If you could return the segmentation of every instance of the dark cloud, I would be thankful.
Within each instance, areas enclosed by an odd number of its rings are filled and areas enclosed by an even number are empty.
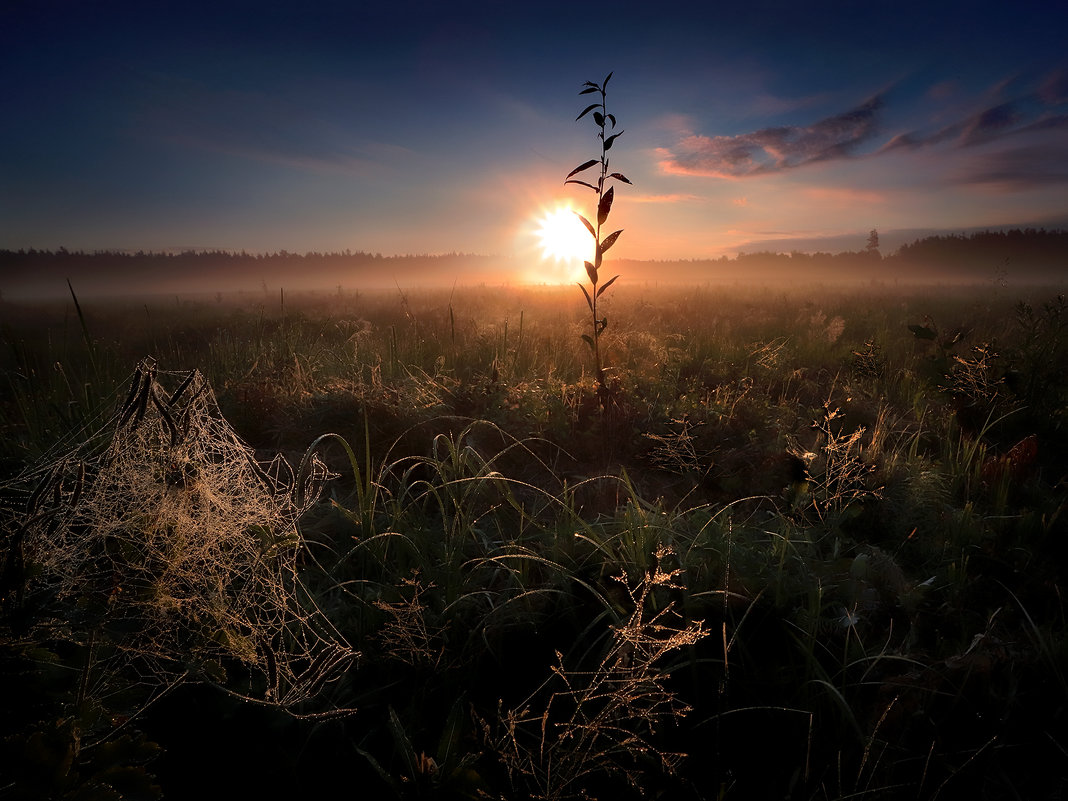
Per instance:
[[[1021,91],[1016,97],[991,106],[930,133],[915,131],[896,134],[881,148],[880,153],[901,149],[913,150],[949,142],[962,148],[984,145],[1009,136],[1064,127],[1065,115],[1054,113],[1054,107],[1068,101],[1068,72],[1062,69],[1045,76],[1036,91]],[[1005,86],[1013,84],[1014,80],[1005,82]]]
[[[934,130],[913,130],[896,133],[872,154],[879,155],[898,150],[919,150],[942,145],[959,151],[987,150],[1003,141],[1002,150],[975,156],[962,163],[957,179],[962,183],[995,184],[1011,190],[1064,183],[1068,168],[1068,146],[1058,144],[1064,130],[1068,130],[1068,115],[1063,113],[1063,104],[1068,101],[1068,71],[1059,68],[1036,81],[1014,77],[999,86],[1000,101]],[[781,172],[808,164],[857,156],[860,148],[878,136],[884,100],[881,94],[857,107],[806,126],[771,127],[740,135],[711,137],[692,135],[660,151],[662,169],[672,173],[737,178]],[[1010,139],[1016,144],[1007,150]],[[1058,139],[1049,141],[1052,132]]]
[[[954,178],[958,183],[989,185],[1012,191],[1034,189],[1068,183],[1068,115],[1044,114],[1036,119],[1030,114],[1021,112],[1018,105],[1006,102],[928,135],[912,132],[896,135],[878,152],[882,153],[900,149],[917,150],[948,142],[962,154],[973,153],[957,167]],[[976,146],[995,143],[996,147],[975,151]]]
[[[1055,105],[1068,102],[1068,69],[1059,69],[1050,74],[1045,80],[1040,88],[1039,93],[1043,101],[1051,105]]]
[[[949,140],[958,139],[966,126],[962,123],[956,123],[931,134],[923,135],[916,131],[895,135],[877,152],[882,153],[900,149],[914,150],[933,145]]]
[[[1068,115],[1056,115],[1045,117],[1032,124],[1021,129],[1020,133],[1036,131],[1057,130],[1068,129]]]
[[[812,163],[847,157],[877,133],[878,114],[884,103],[880,95],[851,110],[826,118],[808,126],[784,126],[767,128],[745,134],[715,137],[691,136],[684,139],[674,148],[662,150],[662,167],[669,172],[708,176],[741,177],[779,172]]]
[[[1052,142],[1042,146],[1032,146],[1008,149],[979,156],[969,162],[958,178],[961,183],[990,185],[1013,191],[1044,188],[1068,183],[1068,143]]]
[[[972,146],[983,144],[1009,132],[1021,122],[1023,118],[1013,102],[1007,102],[987,109],[975,115],[966,121],[960,139],[960,145],[965,146]]]
[[[989,108],[962,120],[950,124],[932,133],[913,131],[894,135],[880,150],[880,153],[901,149],[915,150],[949,141],[961,147],[974,146],[990,142],[1013,131],[1023,119],[1013,102],[1006,102]]]

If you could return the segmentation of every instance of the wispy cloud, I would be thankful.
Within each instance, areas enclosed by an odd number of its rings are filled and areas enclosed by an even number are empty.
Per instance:
[[[341,149],[288,146],[280,141],[241,141],[218,135],[173,132],[159,136],[161,140],[182,148],[220,154],[325,175],[345,175],[365,177],[373,175],[385,175],[384,159],[374,157],[371,152],[398,154],[406,153],[404,149],[371,143],[360,148],[345,152]]]
[[[1025,117],[1016,101],[1008,101],[986,108],[979,112],[932,132],[911,131],[895,135],[879,151],[888,152],[900,149],[916,149],[952,141],[958,147],[970,147],[988,143],[1018,130]]]
[[[1068,127],[1068,69],[1061,68],[1042,76],[1011,75],[990,88],[985,105],[975,106],[933,127],[893,131],[888,96],[880,93],[856,107],[806,125],[770,127],[732,136],[707,136],[681,130],[674,145],[656,150],[660,170],[669,174],[739,179],[784,172],[815,163],[858,158],[878,158],[888,154],[937,148],[958,153],[952,179],[961,184],[996,184],[1011,190],[1065,183],[1067,145],[1061,144]],[[946,80],[930,87],[924,99],[944,107],[945,100],[962,92],[957,80]],[[857,197],[861,202],[880,202],[879,197]]]
[[[930,131],[914,130],[899,133],[883,146],[880,152],[892,151],[902,147],[912,149],[950,142],[959,147],[972,147],[1029,131],[1064,127],[1067,117],[1058,107],[1068,103],[1068,70],[1058,68],[1029,88],[1017,75],[1004,80],[994,88],[993,96],[1004,95],[1007,90],[1017,90],[1009,98],[996,101],[953,122]],[[938,88],[932,88],[929,96],[936,97]]]
[[[926,96],[931,99],[937,101],[944,101],[950,98],[960,90],[959,81],[955,79],[949,79],[932,85],[926,92]]]
[[[1044,102],[1054,106],[1068,102],[1068,68],[1063,68],[1054,71],[1046,77],[1039,89],[1039,95]]]
[[[214,153],[316,173],[366,176],[383,174],[388,167],[414,155],[402,147],[356,136],[343,125],[300,97],[285,93],[273,96],[261,91],[244,91],[210,87],[191,81],[157,73],[143,76],[144,99],[132,114],[133,130],[137,135],[185,149]]]
[[[1041,146],[1035,145],[1008,149],[980,155],[970,161],[957,177],[959,182],[969,184],[983,184],[1010,190],[1035,189],[1068,183],[1068,143],[1052,142]]]
[[[1004,81],[996,87],[995,95],[1004,93],[1006,89],[1017,89],[1015,96],[990,105],[934,130],[913,130],[896,134],[880,148],[877,155],[900,150],[919,150],[944,145],[963,154],[978,149],[955,172],[957,182],[969,184],[996,184],[1014,190],[1039,187],[1068,182],[1068,147],[1065,143],[1065,133],[1068,129],[1068,115],[1059,107],[1068,102],[1068,71],[1061,69],[1048,74],[1031,89],[1016,77]]]
[[[877,134],[879,113],[883,105],[883,98],[877,95],[857,107],[806,126],[785,126],[771,127],[740,135],[711,137],[696,135],[687,136],[673,148],[658,149],[661,169],[668,173],[717,177],[737,178],[780,172],[813,163],[848,157]]]
[[[705,199],[695,194],[681,193],[672,193],[670,194],[656,194],[620,196],[620,200],[626,202],[660,204],[667,204],[693,202],[699,202]]]
[[[802,190],[804,196],[813,200],[834,203],[840,205],[852,206],[860,204],[878,204],[886,202],[887,198],[884,194],[876,191],[843,187],[810,187]]]

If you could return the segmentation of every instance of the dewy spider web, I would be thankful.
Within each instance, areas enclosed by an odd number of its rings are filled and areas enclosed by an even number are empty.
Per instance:
[[[290,708],[310,698],[356,656],[303,588],[297,569],[297,556],[304,543],[295,522],[315,501],[328,473],[317,456],[308,453],[296,473],[282,456],[261,465],[219,411],[213,391],[201,373],[161,374],[152,360],[143,360],[133,375],[125,404],[91,436],[37,466],[28,477],[35,485],[10,531],[5,574],[27,572],[16,603],[45,610],[52,638],[88,645],[102,672],[133,670],[144,681],[169,685],[186,675],[218,682],[244,696]],[[177,385],[169,393],[162,381]]]

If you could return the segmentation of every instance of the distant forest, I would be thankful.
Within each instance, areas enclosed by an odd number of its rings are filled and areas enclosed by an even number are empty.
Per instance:
[[[67,279],[83,292],[119,294],[252,291],[262,289],[370,289],[403,286],[496,285],[516,282],[517,265],[504,258],[466,254],[385,256],[361,251],[254,254],[216,250],[167,252],[72,251],[60,250],[0,250],[0,291],[9,297],[47,296],[67,292]],[[881,254],[874,231],[865,250],[832,253],[782,253],[762,251],[715,259],[648,261],[621,259],[612,264],[631,283],[726,283],[799,284],[819,282],[987,283],[1063,284],[1068,273],[1068,230],[1025,229],[927,237],[902,246],[890,255]]]

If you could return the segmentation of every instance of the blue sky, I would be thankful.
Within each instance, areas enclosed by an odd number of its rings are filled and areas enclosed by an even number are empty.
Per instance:
[[[887,247],[918,234],[1010,225],[1068,226],[1068,4],[956,2],[537,3],[139,2],[8,0],[0,9],[5,46],[0,52],[0,248],[311,250],[364,250],[386,254],[464,252],[528,259],[536,256],[535,220],[563,202],[588,209],[587,193],[562,183],[569,169],[599,154],[593,123],[573,119],[585,104],[580,84],[613,73],[607,102],[624,132],[612,149],[613,165],[634,183],[619,187],[612,222],[626,230],[614,252],[628,258],[698,258],[755,249],[860,249],[875,226]]]

